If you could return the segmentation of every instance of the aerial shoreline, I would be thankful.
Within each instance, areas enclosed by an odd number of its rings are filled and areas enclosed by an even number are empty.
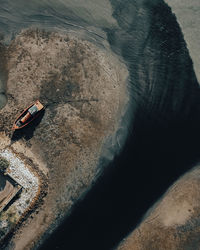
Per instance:
[[[60,224],[64,217],[73,209],[73,205],[89,190],[91,185],[103,170],[102,166],[101,157],[110,161],[117,148],[113,150],[111,145],[115,146],[115,135],[118,130],[120,117],[124,114],[129,99],[126,87],[127,81],[127,72],[117,58],[111,55],[112,61],[105,53],[86,40],[80,40],[74,36],[62,35],[41,30],[26,29],[13,40],[7,49],[8,59],[7,67],[8,73],[7,96],[9,101],[1,111],[1,131],[5,132],[7,140],[16,148],[18,142],[22,143],[24,148],[21,152],[26,156],[26,148],[32,151],[31,159],[41,158],[41,162],[46,166],[42,169],[38,166],[48,180],[49,186],[39,210],[32,213],[31,218],[21,224],[9,243],[16,245],[14,249],[28,247],[30,242],[39,245],[45,239],[41,236],[48,234]],[[10,131],[11,122],[19,110],[24,108],[24,103],[31,103],[37,97],[47,108],[40,124],[35,127],[31,127],[12,135]],[[119,150],[124,142],[120,136]],[[112,144],[105,144],[108,137]],[[71,58],[72,62],[65,60],[66,56]],[[88,68],[89,58],[93,63]],[[52,136],[56,136],[53,143],[52,147]],[[64,127],[62,119],[64,119],[66,125]],[[29,89],[24,88],[27,84],[29,85]],[[67,99],[75,101],[68,103]],[[64,117],[59,118],[63,112]],[[91,152],[91,147],[96,148]],[[53,124],[50,120],[55,119]],[[37,225],[42,224],[39,229]],[[56,60],[59,54],[60,59]],[[66,53],[64,58],[62,53]],[[55,104],[49,106],[51,102]],[[96,139],[92,135],[96,134]],[[29,231],[33,231],[30,236]],[[99,86],[103,85],[100,90]]]

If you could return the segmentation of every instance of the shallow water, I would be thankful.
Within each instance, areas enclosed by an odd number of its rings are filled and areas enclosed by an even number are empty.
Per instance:
[[[36,0],[29,2],[22,0],[13,1],[11,0],[6,1],[2,1],[0,11],[0,32],[2,32],[4,36],[4,40],[8,43],[22,28],[33,27],[40,27],[48,29],[54,29],[60,31],[68,31],[71,29],[76,29],[90,33],[97,33],[97,36],[103,34],[102,28],[109,28],[117,26],[116,21],[112,16],[112,9],[110,4],[108,1],[104,0],[99,3],[96,1],[88,0],[82,1],[60,0],[56,1],[52,0],[49,1],[45,0]]]
[[[135,227],[147,210],[182,173],[188,170],[199,157],[198,147],[200,119],[197,115],[200,110],[200,91],[189,55],[180,29],[171,11],[163,1],[157,0],[148,1],[134,0],[124,1],[120,0],[100,1],[73,1],[47,1],[41,0],[28,2],[24,0],[10,1],[4,0],[1,5],[0,12],[0,30],[4,37],[4,42],[8,43],[21,29],[32,26],[45,28],[62,32],[73,32],[85,35],[95,43],[104,45],[109,44],[112,51],[121,57],[126,63],[130,76],[129,87],[132,108],[123,123],[128,123],[134,112],[134,120],[129,129],[129,137],[121,154],[114,159],[107,170],[84,200],[76,206],[70,218],[66,220],[44,245],[40,249],[109,249],[113,247]]]

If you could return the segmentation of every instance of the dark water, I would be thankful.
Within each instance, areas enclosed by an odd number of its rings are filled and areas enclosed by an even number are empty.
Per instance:
[[[166,190],[179,176],[191,168],[199,159],[200,154],[198,148],[200,136],[199,132],[200,122],[200,97],[199,86],[193,70],[193,66],[180,29],[170,9],[161,1],[112,1],[113,15],[119,25],[117,29],[104,29],[112,49],[123,57],[129,69],[130,77],[131,95],[137,106],[137,110],[129,132],[129,136],[121,154],[115,158],[87,196],[77,204],[71,215],[46,242],[41,249],[86,249],[105,250],[114,248],[140,221],[146,211]]]
[[[123,58],[129,70],[130,80],[129,84],[133,106],[137,106],[133,121],[130,125],[128,138],[122,152],[110,164],[89,193],[74,208],[72,213],[41,247],[40,249],[68,249],[105,250],[114,248],[140,221],[143,215],[177,178],[191,168],[199,159],[198,147],[200,138],[199,130],[200,124],[200,92],[198,83],[194,72],[192,63],[179,26],[169,7],[160,0],[145,1],[139,0],[131,0],[127,1],[117,0],[104,1],[93,6],[91,1],[80,2],[81,8],[77,10],[78,3],[69,1],[41,1],[31,1],[31,8],[23,1],[3,1],[0,13],[0,27],[8,31],[6,35],[7,39],[16,32],[13,31],[33,24],[63,30],[75,25],[78,30],[84,30],[95,40],[100,39],[101,43],[105,38],[109,43],[112,50]],[[18,11],[14,17],[9,15],[18,7]],[[8,17],[9,23],[4,17]]]

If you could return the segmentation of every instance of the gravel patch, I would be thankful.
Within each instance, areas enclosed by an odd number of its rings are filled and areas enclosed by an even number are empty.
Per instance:
[[[7,210],[3,211],[0,215],[0,238],[10,231],[11,228],[18,222],[21,217],[26,211],[33,201],[33,199],[37,196],[39,189],[39,181],[38,179],[30,170],[24,163],[24,162],[15,155],[12,151],[8,149],[3,149],[5,150],[0,151],[0,156],[6,159],[9,163],[10,164],[7,170],[7,174],[16,182],[22,187],[21,192],[18,199],[17,199],[11,204]]]

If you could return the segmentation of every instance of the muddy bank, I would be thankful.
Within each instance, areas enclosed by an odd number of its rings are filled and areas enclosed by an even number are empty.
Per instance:
[[[128,99],[128,94],[126,86],[127,71],[117,58],[107,51],[102,51],[89,42],[71,36],[37,30],[25,30],[12,41],[8,48],[7,66],[8,70],[7,93],[8,102],[0,112],[0,130],[5,132],[13,145],[20,140],[24,148],[31,150],[35,157],[40,159],[46,165],[49,187],[44,203],[39,211],[33,215],[31,220],[20,229],[19,233],[12,240],[9,244],[14,244],[15,249],[30,248],[35,243],[40,244],[39,239],[44,233],[48,234],[48,230],[51,225],[51,231],[70,210],[77,200],[91,185],[102,170],[102,166],[99,161],[101,156],[108,160],[113,156],[112,145],[106,144],[107,140],[115,140],[115,135],[119,127],[119,121],[125,110]],[[22,130],[13,134],[10,131],[14,117],[35,99],[39,99],[46,107],[44,114],[37,122]],[[110,147],[105,150],[105,145]]]

